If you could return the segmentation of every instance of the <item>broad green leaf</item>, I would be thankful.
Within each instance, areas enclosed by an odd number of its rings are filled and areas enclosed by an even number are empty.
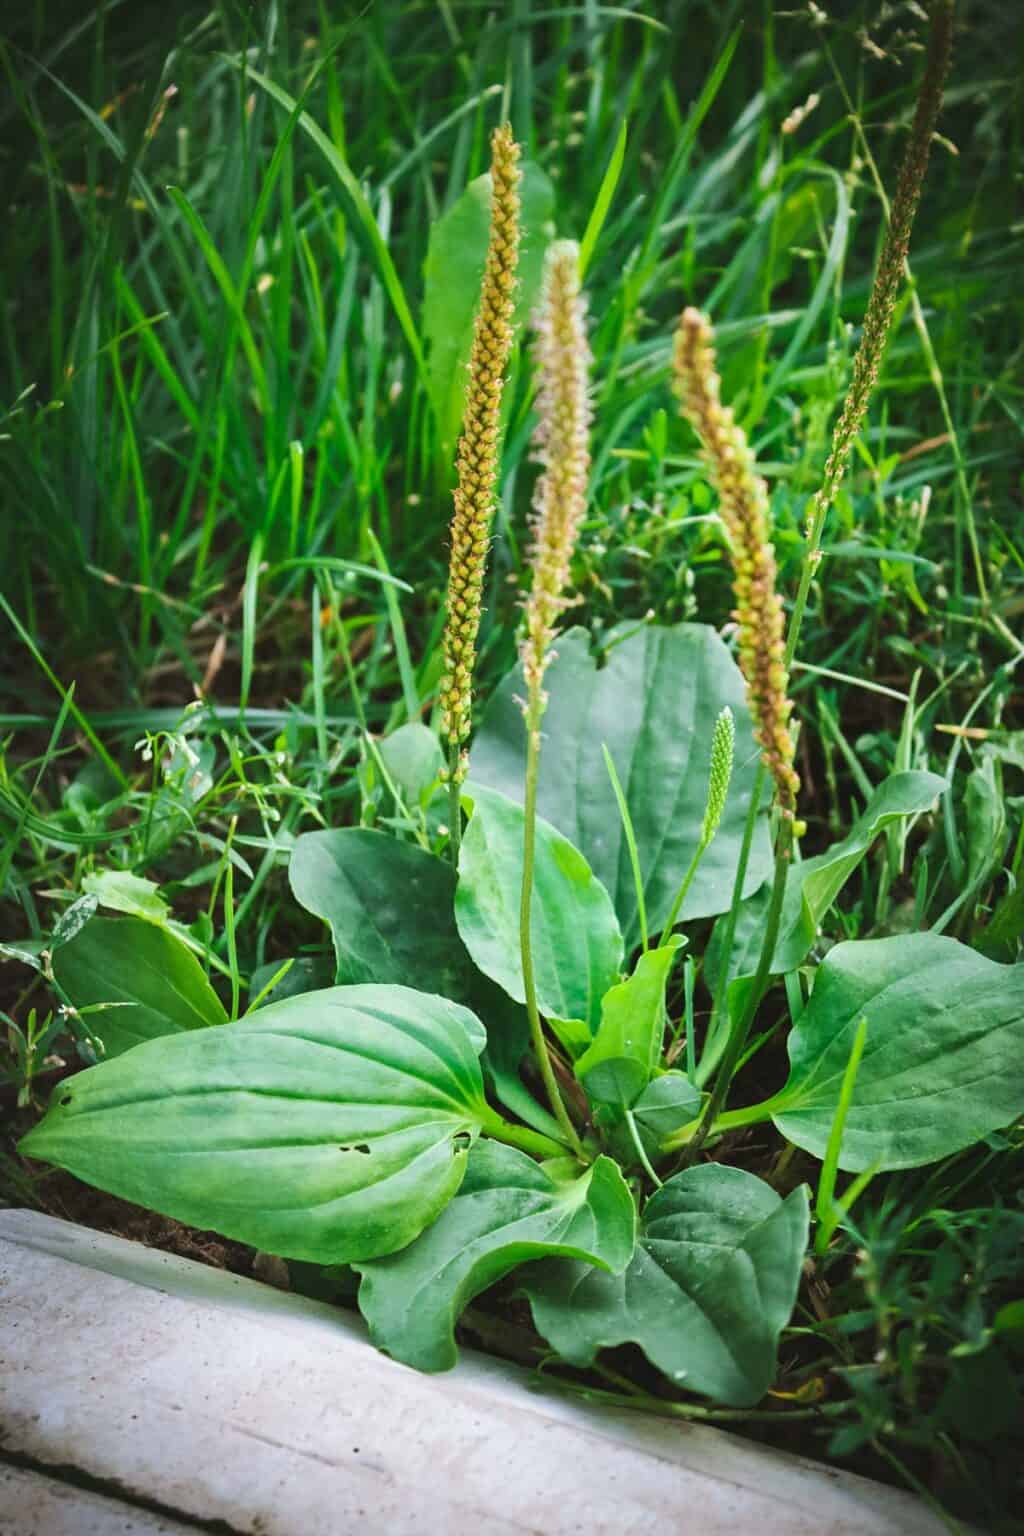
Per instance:
[[[575,1064],[575,1072],[593,1101],[627,1108],[631,1106],[651,1081],[660,1058],[665,1018],[665,992],[674,959],[684,940],[673,934],[664,947],[642,953],[631,977],[610,989],[603,999],[601,1022],[593,1042]]]
[[[449,865],[414,845],[402,844],[386,833],[357,829],[305,834],[296,840],[290,863],[290,881],[297,900],[331,926],[337,960],[338,983],[378,982],[412,986],[468,1005],[486,1024],[488,1042],[483,1062],[503,1103],[534,1128],[562,1138],[556,1122],[539,1107],[517,1076],[517,1067],[528,1046],[529,1034],[525,1011],[474,966],[456,929],[454,914],[455,879]],[[286,996],[322,983],[290,984],[286,977],[279,995]]]
[[[329,924],[335,945],[338,983],[392,983],[463,1000],[466,996],[471,966],[456,928],[453,913],[455,878],[448,864],[415,845],[402,843],[385,832],[354,828],[303,834],[295,842],[289,865],[290,886],[299,903]]]
[[[819,1157],[824,1155],[854,1034],[861,1017],[868,1020],[867,1036],[844,1129],[838,1166],[853,1173],[874,1164],[883,1169],[914,1167],[940,1159],[1011,1123],[1024,1109],[1024,966],[998,965],[951,938],[922,933],[836,945],[818,969],[811,999],[789,1037],[790,1077],[783,1090],[771,1102],[776,1126],[788,1140]]]
[[[552,827],[538,818],[531,916],[531,932],[540,1012],[567,1020],[583,1019],[596,1031],[603,995],[618,981],[622,955],[622,939],[608,893],[592,873],[583,855]],[[473,803],[472,817],[462,843],[455,911],[458,930],[476,965],[518,1002],[525,1002],[520,952],[519,925],[524,819],[522,808],[503,795],[472,784],[466,792]]]
[[[87,1182],[179,1220],[289,1258],[330,1265],[389,1253],[408,1244],[437,1217],[463,1181],[469,1144],[493,1117],[484,1100],[479,1060],[485,1031],[470,1012],[447,1000],[391,985],[332,988],[272,1004],[230,1025],[151,1041],[119,1059],[87,1070],[58,1088],[46,1117],[21,1143],[23,1153],[61,1166]]]
[[[633,1106],[634,1117],[638,1126],[660,1142],[697,1117],[702,1102],[700,1090],[680,1071],[669,1070],[656,1077],[644,1091]]]
[[[595,1112],[595,1119],[607,1136],[609,1150],[623,1166],[632,1167],[638,1164],[636,1144],[632,1132],[634,1128],[649,1159],[655,1162],[663,1155],[663,1145],[671,1136],[696,1119],[700,1111],[702,1099],[701,1091],[681,1072],[669,1069],[653,1079],[632,1106],[633,1128],[627,1126],[623,1109],[600,1105]]]
[[[1003,897],[984,926],[978,926],[971,938],[976,947],[992,958],[1011,962],[1016,959],[1024,931],[1024,884],[1016,883]]]
[[[423,332],[428,345],[427,371],[430,394],[439,427],[439,452],[450,461],[462,420],[468,363],[489,237],[491,178],[487,172],[470,183],[460,198],[431,228],[424,272]],[[517,294],[513,325],[519,327],[531,314],[539,291],[544,253],[549,238],[554,205],[554,191],[544,171],[528,161],[523,165],[520,192],[522,237],[517,274]]]
[[[757,762],[742,678],[719,635],[708,625],[684,624],[671,628],[647,626],[611,646],[601,669],[590,653],[588,633],[576,628],[559,637],[545,685],[551,698],[545,715],[538,802],[541,815],[577,846],[612,897],[629,950],[640,942],[635,887],[626,839],[601,748],[606,744],[622,786],[637,840],[649,926],[656,933],[666,918],[699,839],[704,812],[714,722],[727,704],[736,721],[735,767],[720,829],[701,862],[680,916],[685,922],[728,910]],[[471,778],[522,802],[526,736],[519,702],[525,691],[519,669],[505,678],[492,699],[473,747]],[[750,894],[768,877],[773,866],[765,816],[755,836],[745,889]]]
[[[519,1069],[530,1043],[528,1018],[525,1008],[511,999],[502,989],[474,967],[468,1003],[487,1031],[487,1044],[481,1058],[485,1079],[494,1096],[526,1124],[560,1142],[565,1142],[564,1133],[553,1116],[538,1103],[520,1076]]]
[[[847,837],[824,852],[794,866],[789,873],[772,972],[781,975],[800,966],[814,942],[821,922],[877,836],[894,821],[927,812],[948,786],[945,778],[923,771],[903,771],[893,774],[880,785]],[[767,884],[746,900],[739,913],[730,962],[730,979],[756,971],[770,894]],[[713,934],[706,961],[708,978],[713,986],[718,986],[720,924]]]
[[[388,772],[410,810],[425,806],[443,765],[443,756],[439,740],[434,733],[418,721],[411,721],[377,743],[381,757]]]
[[[121,870],[109,870],[86,875],[82,883],[83,891],[94,896],[103,907],[163,924],[169,912],[168,904],[159,896],[157,883]]]
[[[102,1041],[107,1058],[116,1056],[143,1042],[205,1026],[225,1024],[227,1013],[193,953],[170,930],[138,917],[109,918],[96,916],[74,938],[54,951],[52,961],[54,976],[77,1009],[105,1003],[119,1005],[89,1015],[89,1031]]]
[[[778,1339],[794,1307],[808,1233],[809,1211],[806,1187],[794,1191],[784,1201],[764,1182],[737,1168],[708,1163],[679,1173],[653,1195],[644,1211],[633,1259],[622,1275],[608,1275],[573,1261],[549,1261],[526,1270],[524,1279],[536,1326],[565,1360],[580,1367],[591,1364],[600,1349],[634,1342],[675,1385],[738,1406],[751,1406],[761,1398],[774,1377]]]
[[[375,1343],[406,1364],[428,1371],[449,1370],[458,1361],[453,1329],[461,1312],[475,1296],[527,1260],[556,1255],[574,1258],[618,1273],[628,1264],[634,1250],[636,1214],[633,1198],[615,1162],[602,1156],[581,1175],[557,1180],[524,1153],[498,1143],[481,1141],[474,1145],[461,1188],[434,1225],[400,1253],[358,1266],[363,1276],[358,1302]]]

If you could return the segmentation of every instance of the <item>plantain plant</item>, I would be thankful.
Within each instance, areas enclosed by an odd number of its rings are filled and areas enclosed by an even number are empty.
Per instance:
[[[709,321],[688,306],[675,335],[675,379],[682,409],[700,438],[733,563],[738,656],[710,626],[693,623],[614,630],[597,656],[584,629],[565,626],[572,552],[587,502],[590,366],[578,247],[556,240],[546,250],[535,323],[537,489],[520,665],[494,692],[470,748],[477,635],[499,462],[503,394],[517,327],[521,174],[510,129],[495,132],[481,297],[471,335],[454,507],[439,741],[423,724],[408,725],[381,746],[381,761],[420,820],[417,842],[362,827],[307,833],[294,843],[289,874],[295,899],[331,927],[336,984],[263,1001],[230,1023],[204,973],[157,912],[89,920],[48,955],[49,974],[68,1007],[86,1015],[108,1058],[64,1083],[21,1149],[116,1194],[288,1259],[355,1270],[359,1304],[377,1344],[426,1371],[454,1364],[456,1321],[473,1297],[513,1272],[538,1330],[566,1363],[586,1367],[606,1348],[632,1342],[676,1386],[742,1409],[769,1389],[808,1250],[812,1201],[804,1184],[783,1196],[765,1179],[720,1159],[734,1131],[762,1123],[824,1164],[814,1212],[819,1253],[871,1176],[935,1161],[1000,1129],[1023,1110],[1024,973],[933,932],[848,942],[816,955],[817,926],[877,836],[930,812],[947,786],[936,774],[894,772],[841,842],[803,861],[788,679],[827,514],[878,369],[946,72],[952,11],[936,5],[919,104],[851,386],[822,489],[812,506],[803,576],[787,632],[772,550],[768,497],[743,431],[721,399]],[[775,982],[783,977],[790,1010],[787,1081],[760,1103],[729,1103],[755,1028],[778,1028]],[[707,1030],[694,1028],[692,940],[714,918],[701,966],[715,1003]],[[456,369],[433,383],[448,412]],[[837,1200],[836,1171],[855,1176]]]

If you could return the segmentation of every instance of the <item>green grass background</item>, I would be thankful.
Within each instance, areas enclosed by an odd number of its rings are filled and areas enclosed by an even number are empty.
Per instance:
[[[237,990],[276,958],[320,943],[289,906],[283,872],[290,839],[316,825],[397,820],[367,736],[434,713],[452,471],[424,389],[423,268],[430,226],[487,166],[489,130],[504,116],[555,186],[557,233],[582,238],[625,132],[623,164],[587,267],[596,410],[591,505],[574,573],[582,619],[598,633],[624,619],[728,621],[730,584],[711,496],[667,381],[671,328],[684,302],[707,308],[716,326],[724,384],[770,481],[782,586],[791,596],[798,580],[803,524],[847,378],[913,103],[924,24],[915,4],[777,8],[761,3],[365,3],[33,3],[3,21],[0,106],[0,498],[0,936],[40,943],[91,869],[117,867],[160,881],[191,941]],[[952,76],[882,379],[832,517],[794,676],[809,851],[840,834],[891,767],[936,766],[957,786],[944,822],[902,886],[884,849],[833,917],[841,934],[948,917],[948,930],[976,940],[1000,916],[1000,958],[1017,958],[1021,928],[1021,618],[1024,606],[1021,206],[1022,30],[1015,6],[959,0]],[[515,357],[479,671],[482,694],[512,664],[530,489],[531,370]],[[969,827],[963,789],[984,735],[1005,746],[991,820]],[[954,906],[978,838],[1005,848],[980,901]],[[971,1189],[1012,1191],[1020,1154],[1008,1146],[970,1173]],[[0,973],[11,1017],[42,1000],[25,971]],[[792,134],[781,125],[813,93],[821,99]],[[891,1209],[879,1229],[902,1255]]]

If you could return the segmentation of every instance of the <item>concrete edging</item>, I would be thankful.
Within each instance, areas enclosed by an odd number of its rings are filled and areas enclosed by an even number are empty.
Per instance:
[[[740,1531],[806,1536],[936,1536],[947,1528],[916,1498],[857,1476],[751,1444],[719,1430],[586,1405],[537,1384],[527,1372],[468,1350],[447,1376],[423,1376],[375,1352],[356,1316],[115,1237],[25,1210],[0,1210],[0,1450],[38,1474],[89,1480],[105,1496],[114,1488],[138,1523],[88,1525],[84,1492],[81,1526],[53,1523],[52,1531],[160,1530],[159,1517],[139,1514],[138,1504],[173,1521],[253,1536],[436,1536],[621,1536],[699,1530],[703,1536],[734,1536]],[[0,1531],[32,1536],[46,1526],[3,1523]]]

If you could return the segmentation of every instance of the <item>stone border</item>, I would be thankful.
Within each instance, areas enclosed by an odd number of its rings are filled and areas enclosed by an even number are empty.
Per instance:
[[[0,1463],[0,1532],[20,1536],[115,1536],[197,1536],[203,1528],[142,1510],[121,1501],[36,1472]]]
[[[0,1458],[87,1489],[82,1502],[113,1495],[133,1508],[139,1533],[180,1523],[233,1536],[635,1536],[700,1531],[702,1536],[825,1536],[940,1536],[946,1526],[914,1497],[851,1474],[752,1444],[716,1429],[590,1406],[544,1386],[521,1369],[467,1350],[453,1373],[425,1377],[377,1353],[357,1316],[118,1238],[26,1210],[0,1210]],[[7,1523],[0,1509],[0,1532],[30,1536],[39,1526]],[[55,1524],[53,1531],[92,1531],[83,1512],[81,1527]]]

